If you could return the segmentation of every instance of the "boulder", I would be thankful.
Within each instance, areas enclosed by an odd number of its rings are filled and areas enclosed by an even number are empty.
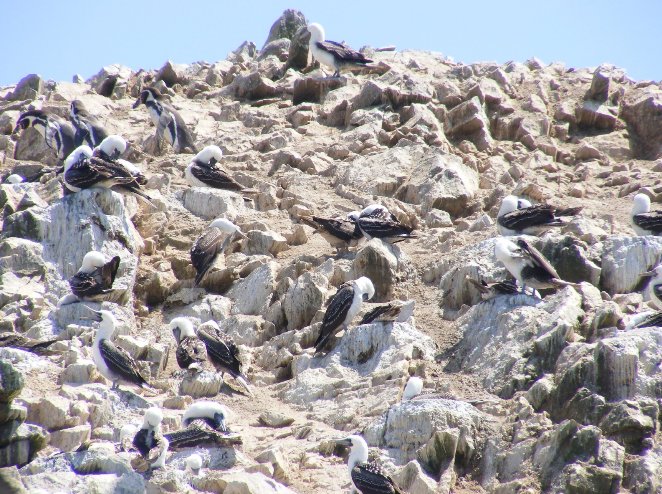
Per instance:
[[[662,91],[652,86],[628,90],[624,95],[620,117],[626,122],[632,141],[632,149],[634,156],[643,159],[655,159],[662,156]]]
[[[308,23],[303,13],[294,9],[286,9],[281,15],[273,24],[270,29],[269,33],[261,51],[263,51],[270,42],[284,38],[292,40],[300,29],[306,27]]]
[[[492,139],[489,133],[489,121],[485,113],[478,97],[474,96],[469,100],[456,106],[446,114],[446,118],[444,126],[446,135],[451,138],[458,139],[467,139],[473,142],[476,146],[478,150],[484,150],[490,147],[492,143]]]
[[[0,403],[11,403],[20,393],[24,385],[24,379],[22,373],[17,370],[9,361],[4,360],[0,360]]]
[[[235,192],[218,189],[197,187],[193,187],[185,190],[182,196],[182,202],[185,208],[195,215],[208,220],[212,220],[220,217],[224,217],[231,221],[235,221],[237,217],[244,209],[244,202],[242,197]]]
[[[278,264],[274,262],[270,262],[254,270],[250,275],[234,284],[226,295],[233,303],[231,314],[259,315],[264,313],[270,304],[275,282],[276,275],[278,268]]]
[[[393,295],[395,285],[398,280],[398,272],[399,258],[401,254],[399,248],[384,242],[380,239],[372,239],[357,253],[353,263],[353,270],[356,278],[363,276],[368,277],[373,283],[375,290],[375,294],[371,301],[376,302],[383,302],[391,299]]]
[[[295,283],[286,293],[282,301],[282,305],[287,321],[287,330],[299,329],[309,325],[315,315],[323,306],[329,286],[328,280],[324,275],[314,272],[306,272],[297,278]]]
[[[626,293],[638,290],[642,283],[641,274],[654,267],[662,252],[662,239],[650,236],[611,236],[603,243],[600,283],[600,288],[611,294]]]

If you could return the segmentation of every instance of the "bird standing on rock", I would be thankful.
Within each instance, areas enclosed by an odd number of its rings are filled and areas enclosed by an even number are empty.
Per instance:
[[[332,337],[342,329],[347,330],[349,325],[353,319],[359,312],[363,302],[369,300],[374,296],[375,290],[372,281],[366,277],[361,277],[357,279],[343,284],[332,298],[327,309],[323,319],[319,335],[315,343],[315,348],[316,352],[321,351]]]
[[[208,187],[245,193],[258,193],[251,189],[247,189],[233,179],[217,165],[220,161],[222,157],[222,151],[217,145],[211,145],[206,147],[197,154],[185,170],[185,176],[190,185],[194,187]]]
[[[145,411],[143,424],[134,437],[133,441],[133,445],[139,452],[141,456],[147,463],[149,468],[164,468],[169,443],[162,433],[161,428],[161,423],[163,419],[163,412],[157,407],[151,407]]]
[[[177,342],[177,346],[175,354],[178,365],[181,369],[190,370],[198,372],[202,371],[202,365],[207,359],[207,354],[205,345],[198,337],[195,332],[191,321],[183,317],[177,317],[172,320],[169,325]]]
[[[360,230],[367,240],[374,238],[379,238],[384,241],[390,243],[395,243],[406,239],[417,238],[416,234],[412,234],[413,228],[407,226],[403,224],[384,206],[377,204],[373,204],[363,209],[357,217],[355,212],[350,217],[356,221]]]
[[[355,217],[358,217],[359,212],[352,212],[346,217],[325,218],[317,216],[305,217],[300,218],[302,221],[315,229],[330,245],[338,250],[346,250],[357,245],[362,236]]]
[[[133,106],[134,109],[143,104],[147,107],[150,117],[156,128],[156,136],[159,141],[164,138],[172,146],[175,153],[180,153],[189,148],[194,154],[198,152],[191,134],[182,117],[173,107],[166,103],[162,95],[158,89],[154,88],[145,88],[140,94]]]
[[[83,102],[79,100],[72,100],[70,107],[70,113],[71,119],[76,129],[76,142],[84,143],[93,148],[97,146],[108,136],[108,132],[96,117],[90,114]]]
[[[246,377],[241,371],[242,364],[239,358],[239,351],[236,345],[230,341],[226,341],[218,331],[213,331],[212,328],[198,328],[197,334],[206,346],[207,353],[209,360],[214,366],[218,372],[225,373],[229,373],[246,391],[249,395],[253,394]]]
[[[76,135],[76,131],[73,125],[67,121],[60,118],[55,115],[49,114],[41,110],[29,110],[20,115],[13,133],[32,127],[40,133],[45,140],[47,146],[54,151],[56,155],[60,160],[64,160],[76,147],[82,144],[82,140],[77,142]]]
[[[96,251],[89,251],[83,258],[81,266],[79,270],[74,276],[69,279],[69,283],[72,293],[78,301],[85,300],[99,300],[104,298],[104,296],[112,292],[112,286],[116,277],[120,262],[120,256],[114,256],[110,261],[106,262],[104,255],[100,252]],[[59,305],[66,305],[63,299]]]
[[[397,486],[391,477],[385,474],[380,466],[374,463],[368,461],[368,447],[366,441],[361,437],[357,435],[353,435],[335,442],[339,445],[350,448],[350,453],[348,459],[348,466],[350,478],[354,489],[361,494],[402,494],[402,492]]]
[[[219,255],[227,248],[236,236],[246,238],[239,228],[230,221],[224,218],[217,218],[210,224],[196,240],[190,250],[190,256],[192,264],[197,273],[195,280],[195,286],[198,286]]]
[[[353,66],[365,65],[374,61],[367,58],[361,53],[342,43],[326,40],[324,28],[319,23],[312,23],[307,26],[308,30],[311,34],[309,45],[312,56],[321,64],[335,70],[333,77],[340,77],[340,72],[342,68]]]
[[[524,204],[515,195],[508,195],[503,200],[497,218],[497,229],[501,235],[517,235],[522,234],[537,235],[542,233],[552,227],[563,226],[568,224],[561,218],[565,216],[575,216],[581,211],[582,207],[561,209],[548,205],[541,204],[531,205],[527,200]]]

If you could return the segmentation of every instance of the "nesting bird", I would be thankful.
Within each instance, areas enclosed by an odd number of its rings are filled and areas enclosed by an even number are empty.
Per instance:
[[[566,286],[576,286],[576,284],[562,280],[554,268],[541,253],[522,238],[517,239],[517,244],[506,238],[497,238],[495,245],[495,256],[500,260],[511,274],[522,286],[523,293],[527,285],[536,289],[556,288]]]
[[[146,185],[147,179],[140,169],[134,164],[127,160],[121,159],[120,156],[126,151],[127,145],[126,140],[122,137],[118,135],[108,135],[98,146],[93,149],[93,156],[98,157],[106,161],[115,162],[126,169],[134,178],[139,185]]]
[[[223,443],[228,444],[241,443],[240,437],[230,433],[225,422],[228,415],[227,408],[216,402],[201,400],[194,403],[188,407],[184,414],[182,422],[184,429],[166,434],[172,448],[175,449],[200,446],[206,444],[216,444]]]
[[[83,258],[81,266],[78,272],[68,280],[73,295],[79,300],[88,300],[92,301],[101,299],[106,295],[112,292],[112,286],[116,277],[120,262],[120,256],[114,256],[110,261],[106,262],[104,255],[100,252],[96,251],[89,251]]]
[[[64,160],[76,147],[83,143],[76,140],[76,130],[72,124],[54,115],[48,114],[41,110],[30,110],[21,114],[14,130],[14,134],[31,126],[40,133],[45,140],[48,147],[54,151],[56,155],[60,160]]]
[[[366,277],[361,277],[357,279],[343,284],[332,298],[324,315],[321,328],[320,333],[315,343],[315,348],[316,352],[321,351],[326,345],[332,336],[338,333],[341,329],[347,330],[350,323],[360,310],[363,302],[369,300],[374,296],[375,290],[372,281]]]
[[[582,207],[572,208],[556,208],[550,205],[540,204],[533,205],[528,201],[519,199],[513,195],[509,195],[504,198],[497,216],[497,229],[501,235],[517,235],[522,234],[537,235],[542,233],[552,227],[563,226],[567,224],[561,217],[574,216],[581,212]]]
[[[73,100],[70,105],[70,113],[71,119],[76,129],[75,141],[80,143],[84,143],[92,148],[97,146],[108,136],[108,132],[100,122],[98,118],[90,113],[82,101],[78,100]]]
[[[250,189],[247,189],[230,177],[227,173],[217,166],[222,157],[222,151],[217,145],[211,145],[206,147],[197,154],[185,170],[185,176],[190,185],[196,187],[208,187],[244,193],[252,193],[257,192]]]
[[[146,460],[150,468],[161,468],[165,467],[165,461],[169,445],[169,443],[162,433],[161,428],[161,423],[163,419],[163,415],[161,411],[158,407],[151,407],[145,411],[143,424],[134,437],[133,444],[144,460]]]
[[[239,352],[237,346],[231,341],[225,341],[221,334],[206,328],[198,328],[198,337],[204,342],[207,352],[208,358],[218,372],[225,373],[229,373],[245,389],[248,394],[253,395],[246,377],[241,371],[242,364],[239,358]]]
[[[200,400],[190,405],[185,412],[182,420],[183,426],[188,427],[194,421],[201,420],[209,427],[214,430],[224,432],[229,432],[226,421],[229,414],[228,409],[223,405],[219,403],[206,400]]]
[[[360,213],[358,212],[352,212],[346,217],[325,218],[317,216],[303,217],[300,219],[313,228],[333,247],[340,251],[356,246],[363,235],[358,227],[356,219]]]
[[[477,288],[483,300],[488,300],[497,296],[498,295],[514,295],[520,293],[521,291],[520,287],[518,287],[516,280],[511,279],[490,283],[485,282],[484,280],[478,281],[471,278],[466,279]]]
[[[30,338],[22,334],[11,331],[0,333],[0,348],[15,348],[37,354],[38,355],[49,355],[54,352],[48,348],[58,340],[56,339],[40,340]]]
[[[384,206],[378,204],[374,204],[364,208],[357,217],[355,212],[350,214],[350,218],[355,220],[362,234],[369,240],[373,238],[379,238],[389,243],[395,243],[406,239],[417,238],[416,234],[412,234],[413,228],[403,224]]]
[[[196,271],[195,286],[199,285],[204,277],[216,260],[219,255],[227,248],[236,236],[246,238],[239,228],[230,221],[224,218],[216,218],[210,224],[196,240],[190,250],[190,254],[191,262]]]
[[[172,320],[169,325],[177,342],[177,346],[175,354],[178,365],[181,369],[190,370],[198,372],[202,370],[202,365],[207,359],[207,355],[206,348],[203,342],[199,339],[194,330],[192,322],[188,319],[183,317],[177,317]]]
[[[415,306],[415,301],[412,300],[405,302],[399,300],[395,300],[388,303],[377,306],[364,315],[359,324],[367,324],[375,322],[381,322],[385,323],[392,322],[405,322],[412,317]]]
[[[408,380],[404,388],[402,395],[401,401],[405,401],[410,400],[417,396],[422,392],[423,388],[423,381],[420,377],[416,376],[411,376]]]
[[[155,88],[145,88],[141,93],[133,105],[134,109],[143,104],[147,107],[150,117],[156,128],[156,136],[159,141],[164,138],[173,148],[176,153],[180,153],[189,148],[194,154],[198,152],[191,134],[182,117],[171,105],[167,104],[159,90]]]
[[[356,491],[362,494],[402,494],[402,492],[395,483],[392,478],[385,474],[379,465],[375,463],[368,462],[368,447],[366,441],[361,437],[357,435],[352,435],[348,437],[335,442],[338,444],[350,448],[350,453],[348,459],[348,466],[350,478],[353,486]]]
[[[312,55],[319,63],[335,70],[333,77],[339,77],[341,69],[351,66],[356,66],[365,65],[373,61],[367,58],[361,53],[342,43],[326,40],[324,28],[319,23],[312,23],[307,26],[308,30],[311,34],[309,44]]]
[[[130,354],[125,350],[115,345],[111,340],[116,327],[117,321],[113,314],[107,310],[94,311],[96,318],[100,323],[93,344],[93,360],[98,370],[104,377],[112,382],[112,389],[118,389],[120,383],[125,384],[133,384],[146,389],[151,389],[147,382],[141,374],[136,362]]]
[[[647,235],[662,236],[662,210],[651,211],[651,201],[648,195],[640,193],[635,195],[631,212],[631,220],[632,226],[637,235],[643,236]]]

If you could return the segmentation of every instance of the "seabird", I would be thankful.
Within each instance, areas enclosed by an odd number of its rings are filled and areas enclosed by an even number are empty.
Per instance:
[[[515,295],[521,293],[521,289],[518,286],[516,280],[512,279],[503,280],[498,282],[488,283],[483,280],[479,281],[469,278],[466,279],[477,288],[483,300],[488,300],[497,296],[498,295]]]
[[[359,324],[361,325],[376,322],[405,322],[411,317],[412,317],[415,306],[415,301],[413,300],[405,302],[399,300],[395,300],[388,303],[377,306],[364,315]]]
[[[149,196],[144,193],[136,179],[127,168],[118,162],[108,161],[94,155],[92,150],[89,146],[83,145],[75,149],[65,161],[64,168],[64,182],[67,188],[73,192],[77,192],[83,189],[95,187],[109,188],[116,187],[120,190],[133,193],[149,201]]]
[[[626,330],[630,330],[639,328],[658,327],[662,327],[662,311],[648,311],[631,316],[625,328]]]
[[[257,191],[245,188],[233,179],[217,165],[220,161],[222,157],[222,151],[217,145],[209,145],[197,154],[185,170],[185,176],[190,185],[194,187],[208,187],[244,193],[256,193]]]
[[[164,437],[161,431],[161,423],[163,419],[163,415],[161,411],[158,407],[152,407],[146,410],[143,423],[140,429],[133,438],[133,444],[140,454],[147,462],[151,468],[161,468],[165,467],[165,461],[169,444],[168,440]]]
[[[93,360],[97,368],[102,375],[113,383],[111,389],[118,389],[120,383],[125,384],[133,384],[141,387],[145,389],[152,389],[144,378],[140,373],[137,363],[127,351],[117,346],[111,341],[117,322],[113,314],[107,310],[93,311],[96,316],[96,320],[100,322],[93,345]]]
[[[368,447],[366,441],[361,437],[357,435],[352,435],[344,439],[338,440],[335,442],[342,446],[350,448],[350,452],[348,460],[348,466],[350,478],[354,488],[358,492],[362,494],[402,494],[402,492],[390,477],[383,472],[380,466],[373,462],[368,463]]]
[[[11,331],[0,333],[0,348],[8,347],[9,348],[15,348],[34,353],[38,355],[49,355],[55,353],[49,349],[49,346],[59,340],[56,339],[40,340],[29,338],[22,334]]]
[[[522,234],[537,235],[552,227],[559,226],[563,226],[567,224],[562,218],[564,216],[573,216],[579,213],[582,208],[556,208],[550,205],[539,204],[531,205],[528,201],[524,202],[513,195],[508,195],[503,200],[497,216],[497,229],[501,235],[517,235]]]
[[[178,365],[181,369],[192,370],[198,372],[202,371],[202,365],[207,359],[207,354],[205,345],[198,337],[195,332],[193,325],[189,319],[182,317],[173,318],[169,325],[177,342],[177,346],[175,354]]]
[[[322,350],[328,342],[331,337],[338,333],[341,329],[347,330],[350,323],[360,310],[363,302],[369,300],[374,296],[375,290],[373,284],[369,278],[365,277],[361,277],[355,280],[342,284],[331,300],[324,315],[321,328],[320,333],[315,343],[315,349],[316,353]]]
[[[632,226],[637,235],[643,236],[648,235],[658,236],[662,235],[662,210],[651,211],[651,201],[648,195],[640,193],[634,197],[631,215]]]
[[[369,240],[373,238],[379,238],[386,242],[393,243],[412,238],[417,238],[417,236],[411,233],[414,229],[401,223],[386,207],[377,204],[373,204],[362,210],[357,218],[354,214],[350,213],[352,218],[356,220],[359,228],[363,235]]]
[[[139,429],[139,427],[133,424],[126,424],[121,427],[119,434],[119,443],[118,441],[119,450],[122,451],[129,452],[133,447],[132,441],[136,434]]]
[[[119,157],[126,151],[127,145],[126,140],[122,137],[118,135],[110,135],[103,140],[97,147],[93,149],[93,156],[98,157],[106,161],[116,162],[128,170],[135,179],[138,184],[143,185],[147,184],[147,179],[139,168],[134,164]]]
[[[192,454],[186,458],[186,469],[190,471],[192,474],[197,476],[199,474],[202,467],[203,463],[202,457],[198,454]]]
[[[76,132],[74,126],[70,123],[53,114],[49,114],[41,110],[30,110],[21,114],[14,129],[14,133],[33,127],[42,135],[48,147],[54,151],[56,155],[60,160],[64,160],[76,147],[83,143],[76,141]]]
[[[171,145],[176,153],[180,153],[188,148],[196,154],[198,151],[190,132],[183,119],[180,115],[173,107],[166,103],[162,95],[158,89],[154,88],[145,88],[140,94],[133,106],[134,109],[143,104],[147,107],[149,113],[152,121],[156,127],[157,135],[157,139],[160,140],[165,136],[166,141]]]
[[[306,217],[302,217],[301,220],[316,230],[330,245],[338,250],[344,250],[356,246],[363,235],[358,227],[356,219],[360,213],[356,212],[352,212],[346,217],[325,218],[317,216]]]
[[[312,23],[307,26],[308,30],[311,34],[309,45],[310,49],[315,60],[328,67],[335,70],[333,77],[339,77],[341,69],[347,66],[353,66],[364,65],[372,62],[373,60],[367,58],[361,53],[342,43],[331,41],[325,39],[325,32],[322,26],[317,23]]]
[[[417,396],[422,392],[423,386],[423,381],[420,377],[416,376],[411,376],[408,380],[404,388],[401,400],[402,401],[410,400]]]
[[[199,400],[188,407],[185,412],[182,420],[183,426],[188,427],[194,420],[201,420],[209,427],[214,430],[224,432],[229,432],[226,421],[229,415],[228,409],[223,405],[214,401],[204,400]]]
[[[214,263],[217,257],[229,246],[235,235],[246,238],[239,228],[230,221],[224,218],[216,218],[210,224],[196,240],[190,250],[190,256],[192,264],[197,273],[195,280],[195,286],[199,285],[205,275]]]
[[[5,183],[14,184],[18,184],[24,182],[24,178],[20,175],[16,174],[11,174],[5,179]]]
[[[84,257],[80,268],[78,272],[68,280],[73,295],[79,300],[96,300],[103,299],[103,296],[112,292],[112,286],[116,276],[120,263],[120,256],[114,256],[110,261],[106,262],[104,255],[100,252],[96,251],[89,251]]]
[[[209,360],[214,366],[216,370],[222,374],[228,373],[241,384],[248,394],[253,395],[246,377],[241,371],[242,364],[239,358],[239,352],[237,346],[231,341],[224,341],[222,335],[217,332],[213,335],[211,329],[203,328],[198,328],[197,335],[205,344]]]
[[[82,101],[78,100],[73,100],[70,105],[70,113],[71,119],[76,129],[76,141],[86,144],[92,148],[99,145],[108,135],[107,131],[100,122],[98,118],[90,114]]]
[[[177,449],[185,447],[194,447],[209,444],[234,444],[241,443],[241,438],[237,435],[230,432],[225,422],[228,415],[227,407],[215,402],[203,400],[193,403],[185,412],[182,422],[184,429],[166,434],[172,448]]]
[[[522,238],[518,238],[517,244],[506,238],[497,238],[495,245],[495,254],[498,260],[502,262],[510,273],[522,286],[523,293],[527,285],[536,289],[556,288],[566,286],[577,286],[576,284],[564,281],[559,276],[554,268],[541,253]]]
[[[650,298],[653,303],[657,308],[662,310],[662,263],[650,271],[643,273],[642,276],[651,278],[648,284],[648,289],[650,294]]]

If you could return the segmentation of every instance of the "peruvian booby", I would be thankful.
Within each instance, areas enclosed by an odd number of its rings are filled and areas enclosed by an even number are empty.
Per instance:
[[[185,176],[189,184],[194,187],[207,187],[238,192],[245,194],[256,194],[256,190],[246,188],[232,178],[225,172],[218,165],[222,157],[222,151],[217,145],[209,145],[197,154],[185,170]]]
[[[566,286],[576,286],[576,284],[562,280],[554,268],[541,253],[522,238],[517,239],[517,244],[504,237],[497,239],[495,245],[495,256],[500,260],[511,274],[522,286],[523,293],[527,285],[536,289],[556,288]]]
[[[73,100],[70,105],[70,114],[71,120],[76,129],[76,141],[84,143],[93,148],[97,146],[109,135],[107,131],[100,122],[98,118],[91,114],[87,109],[83,102],[79,100]]]
[[[139,185],[144,185],[147,183],[147,179],[140,169],[134,164],[127,160],[119,158],[127,150],[127,144],[125,139],[118,135],[108,135],[98,146],[93,149],[93,156],[98,157],[106,161],[116,162],[120,165],[127,169]]]
[[[199,400],[190,405],[185,412],[181,423],[187,428],[194,420],[201,420],[209,427],[214,430],[224,432],[229,432],[226,421],[229,415],[228,409],[223,405],[214,401],[204,400]]]
[[[18,184],[24,182],[24,177],[18,174],[12,174],[8,176],[7,176],[5,180],[5,183],[14,184]]]
[[[515,295],[521,293],[521,288],[517,285],[517,281],[513,279],[509,279],[491,283],[488,283],[482,280],[480,282],[471,278],[466,279],[477,288],[483,300],[488,300],[497,296],[498,295]]]
[[[182,317],[178,317],[171,320],[169,327],[172,331],[177,342],[177,346],[175,354],[178,365],[181,369],[190,370],[198,372],[202,371],[202,365],[207,359],[206,347],[196,334],[192,323],[189,319]]]
[[[192,264],[196,271],[195,286],[199,285],[202,280],[217,258],[230,244],[235,236],[246,238],[239,228],[230,221],[224,218],[216,218],[210,224],[196,240],[190,250],[190,256]]]
[[[117,389],[120,383],[127,384],[133,384],[146,389],[152,389],[141,374],[136,362],[130,354],[125,350],[115,345],[111,340],[116,327],[117,321],[113,314],[107,310],[93,311],[96,316],[96,320],[100,322],[93,344],[93,360],[98,370],[104,377],[112,382],[112,389]]]
[[[342,446],[350,448],[350,453],[348,459],[348,466],[350,478],[354,488],[358,492],[362,494],[403,494],[391,477],[385,474],[379,465],[368,462],[368,447],[366,441],[361,437],[357,435],[352,435],[344,439],[338,440],[335,442]]]
[[[197,335],[205,344],[209,361],[214,365],[215,369],[223,374],[228,373],[237,381],[238,381],[248,394],[253,395],[246,377],[241,371],[242,364],[239,358],[239,351],[236,345],[231,341],[225,341],[222,335],[210,328],[198,328]]]
[[[325,218],[317,216],[306,217],[302,217],[301,220],[316,230],[330,245],[338,250],[344,250],[356,246],[363,235],[358,227],[357,220],[359,212],[352,212],[346,217]]]
[[[642,236],[649,235],[658,236],[662,235],[662,210],[651,211],[651,201],[648,195],[641,193],[635,195],[631,212],[631,220],[632,226],[637,235]]]
[[[322,350],[331,338],[342,329],[347,330],[350,323],[360,310],[363,302],[369,300],[374,296],[375,290],[373,284],[369,278],[365,277],[361,277],[355,280],[342,284],[331,300],[324,315],[319,335],[315,343],[315,349],[316,353]]]
[[[189,471],[195,476],[199,475],[200,471],[202,467],[203,463],[202,457],[198,454],[192,454],[187,457],[185,462],[187,471]]]
[[[22,334],[11,331],[0,332],[0,348],[8,347],[30,352],[40,355],[50,355],[54,352],[48,348],[58,340],[54,339],[40,340],[30,338]]]
[[[653,269],[649,271],[642,274],[642,276],[651,277],[646,289],[649,291],[649,298],[657,308],[657,309],[662,310],[662,263]]]
[[[161,411],[158,407],[151,407],[145,411],[143,424],[134,437],[133,444],[144,460],[146,460],[151,468],[161,468],[165,467],[165,461],[168,449],[169,443],[162,433],[161,428],[161,423],[163,419],[163,415]]]
[[[635,314],[629,318],[629,320],[625,328],[626,330],[630,330],[639,328],[658,327],[662,327],[662,311],[646,311],[646,312]]]
[[[54,151],[56,155],[60,160],[64,160],[76,147],[83,143],[76,140],[76,132],[74,126],[68,122],[55,115],[49,114],[41,110],[30,110],[21,114],[14,130],[14,134],[31,126],[40,133],[45,140],[48,147]]]
[[[94,187],[111,188],[116,187],[122,191],[133,193],[149,202],[149,196],[143,192],[140,185],[130,171],[118,162],[108,161],[93,155],[93,151],[89,146],[83,145],[75,149],[65,161],[64,168],[64,184],[70,191],[75,192],[85,189]]]
[[[567,216],[575,216],[581,211],[582,207],[574,208],[556,208],[550,205],[539,204],[531,205],[528,201],[524,202],[513,195],[509,195],[504,198],[497,216],[497,229],[501,235],[517,235],[522,234],[537,235],[547,230],[552,227],[563,226],[568,224],[561,218]]]
[[[198,152],[191,134],[182,117],[171,105],[167,104],[159,90],[155,88],[145,88],[140,94],[133,106],[134,109],[143,104],[147,107],[150,117],[156,128],[157,134],[157,139],[161,140],[163,138],[171,145],[176,153],[180,153],[186,149],[190,149],[194,153]]]
[[[397,300],[377,306],[364,315],[359,324],[367,324],[375,322],[405,322],[411,318],[415,307],[415,301],[411,300],[406,302]]]
[[[319,23],[312,23],[307,26],[308,30],[311,34],[309,44],[312,55],[319,63],[335,70],[333,77],[339,77],[341,69],[348,66],[353,66],[364,65],[372,62],[373,60],[367,58],[361,53],[342,43],[326,40],[324,28]]]
[[[386,242],[393,243],[412,238],[417,238],[416,234],[412,234],[413,228],[407,226],[401,223],[385,206],[374,204],[363,209],[357,218],[354,213],[351,217],[356,220],[359,228],[363,235],[369,240],[373,238],[379,238]]]
[[[423,389],[423,381],[420,377],[416,376],[411,376],[408,380],[404,388],[402,395],[401,401],[405,401],[410,400],[419,395],[420,395]]]
[[[120,263],[120,256],[114,256],[110,261],[106,262],[104,255],[100,252],[96,251],[89,251],[83,258],[81,266],[78,272],[68,280],[73,295],[79,300],[97,300],[101,299],[106,295],[112,292],[112,288]]]

